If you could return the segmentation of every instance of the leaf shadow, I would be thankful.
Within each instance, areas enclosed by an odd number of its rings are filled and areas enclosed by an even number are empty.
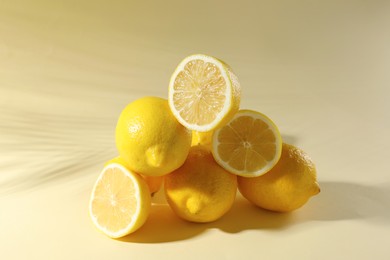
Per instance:
[[[390,224],[390,212],[389,208],[390,194],[390,183],[385,183],[378,185],[364,185],[355,183],[339,182],[320,182],[321,192],[318,196],[313,198],[311,203],[309,203],[305,209],[299,212],[299,221],[335,221],[353,219],[359,219],[367,221],[373,224]]]

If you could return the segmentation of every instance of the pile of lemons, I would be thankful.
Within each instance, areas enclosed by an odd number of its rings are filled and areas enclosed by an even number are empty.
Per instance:
[[[301,150],[291,145],[283,143],[278,127],[264,114],[251,110],[240,110],[241,87],[237,77],[227,63],[210,56],[198,54],[187,57],[181,61],[172,76],[169,85],[168,99],[156,97],[145,97],[134,101],[126,106],[119,117],[116,128],[116,145],[120,155],[106,163],[93,188],[90,200],[89,211],[93,222],[100,231],[112,238],[119,238],[135,231],[143,225],[147,219],[151,208],[151,196],[163,186],[166,199],[171,208],[180,218],[193,222],[210,222],[221,218],[232,206],[236,197],[237,189],[249,201],[264,209],[280,212],[286,212],[294,210],[305,204],[309,198],[320,191],[316,178],[316,169],[310,158]]]

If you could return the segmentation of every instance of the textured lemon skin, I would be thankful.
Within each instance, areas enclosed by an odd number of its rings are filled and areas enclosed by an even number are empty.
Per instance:
[[[126,106],[119,117],[116,128],[116,145],[120,156],[126,161],[129,168],[138,173],[148,176],[161,176],[171,172],[181,166],[184,162],[191,146],[191,132],[181,125],[172,114],[166,99],[155,97],[145,97],[137,100]]]
[[[146,176],[141,174],[139,175],[143,178],[147,185],[150,191],[151,195],[155,194],[156,193],[161,189],[163,181],[163,176]],[[128,169],[130,169],[129,168],[126,161],[121,157],[119,156],[116,157],[110,160],[105,163],[105,166],[111,163],[117,163]]]
[[[165,176],[164,181],[164,188],[167,201],[174,212],[180,217],[188,221],[202,223],[215,221],[227,213],[233,204],[236,196],[237,188],[237,176],[230,173],[225,170],[216,163],[213,158],[210,151],[206,147],[198,146],[193,146],[186,161],[181,167],[170,174]]]
[[[213,131],[205,132],[192,131],[192,141],[191,146],[195,146],[200,145],[209,149],[210,151],[212,148],[212,143]]]
[[[273,211],[282,212],[289,212],[297,209],[301,207],[313,196],[319,193],[320,189],[316,179],[316,169],[314,164],[305,152],[294,146],[283,143],[281,156],[277,164],[267,173],[258,177],[249,178],[245,177],[238,177],[238,187],[241,194],[252,203],[262,208]]]

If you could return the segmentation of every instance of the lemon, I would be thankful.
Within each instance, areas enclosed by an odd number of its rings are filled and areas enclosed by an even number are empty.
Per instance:
[[[165,194],[168,202],[173,211],[180,217],[191,222],[209,222],[217,220],[225,214],[231,207],[235,199],[237,188],[237,176],[231,174],[218,165],[214,160],[210,152],[206,147],[199,146],[192,147],[185,163],[180,168],[165,176],[164,185]]]
[[[149,176],[141,175],[144,179],[146,183],[147,184],[150,191],[151,195],[152,196],[160,190],[162,186],[164,178],[163,176]]]
[[[189,129],[201,132],[207,132],[223,125],[238,111],[240,102],[241,92],[240,84],[237,77],[229,66],[225,63],[213,57],[201,54],[196,54],[187,57],[182,60],[172,75],[170,80],[168,98],[170,107],[174,115],[180,123]]]
[[[192,131],[192,142],[191,146],[201,145],[211,150],[212,147],[212,143],[213,131],[204,132]]]
[[[282,139],[279,130],[272,120],[263,114],[252,110],[240,110],[231,120],[228,124],[214,131],[212,143],[213,143],[212,151],[213,155],[218,164],[230,172],[245,177],[254,177],[259,176],[267,172],[276,164],[280,157],[282,148]]]
[[[129,234],[140,228],[145,222],[149,215],[151,204],[151,199],[148,187],[143,178],[137,174],[130,171],[121,165],[116,163],[111,163],[105,166],[95,184],[91,196],[89,206],[89,212],[92,220],[96,228],[111,238],[118,238]]]
[[[314,163],[305,152],[300,149],[288,144],[283,144],[283,148],[281,157],[278,163],[267,173],[261,176],[252,178],[238,177],[238,187],[242,195],[247,199],[256,205],[262,208],[274,211],[283,212],[287,212],[292,211],[301,207],[313,196],[319,193],[320,189],[316,179],[316,169]]]
[[[185,161],[191,145],[191,132],[181,125],[172,114],[170,110],[166,99],[155,97],[143,97],[129,104],[122,112],[118,120],[116,128],[116,145],[120,156],[124,159],[131,170],[146,176],[162,176],[180,167]]]
[[[140,175],[145,181],[149,188],[150,192],[152,196],[160,190],[162,186],[163,180],[163,176],[147,176],[140,174]],[[128,169],[127,163],[122,157],[118,156],[108,161],[105,165],[105,166],[111,163],[117,163]]]

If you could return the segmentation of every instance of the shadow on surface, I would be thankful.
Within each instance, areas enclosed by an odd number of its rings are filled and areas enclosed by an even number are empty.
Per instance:
[[[299,211],[301,219],[300,221],[312,220],[323,221],[332,221],[354,219],[364,219],[373,223],[379,222],[381,223],[390,224],[390,211],[388,206],[390,199],[390,187],[389,183],[376,186],[371,186],[352,183],[340,182],[320,182],[321,193],[315,197],[303,208]]]
[[[350,183],[328,182],[320,182],[321,193],[312,199],[302,208],[290,213],[277,213],[261,209],[251,204],[240,195],[237,198],[231,210],[223,217],[215,222],[204,224],[187,222],[177,217],[171,210],[168,205],[160,200],[159,204],[154,204],[149,218],[143,227],[136,232],[119,240],[124,242],[147,243],[156,243],[177,241],[191,238],[197,236],[210,229],[218,229],[224,232],[231,233],[238,233],[247,230],[280,231],[296,225],[312,221],[339,221],[351,219],[363,219],[372,223],[379,223],[390,224],[390,211],[387,206],[390,198],[390,191],[389,186],[369,186]]]
[[[201,224],[192,223],[182,220],[176,216],[167,204],[162,204],[158,205],[153,205],[151,211],[150,215],[146,223],[137,231],[125,237],[118,239],[124,242],[147,243],[154,243],[169,242],[183,240],[188,239],[195,236],[200,234],[205,230],[205,226]]]

